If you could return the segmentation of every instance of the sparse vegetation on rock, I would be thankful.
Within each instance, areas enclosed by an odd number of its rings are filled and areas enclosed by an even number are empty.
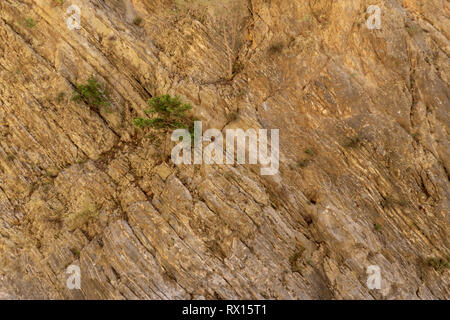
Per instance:
[[[149,117],[147,118],[138,117],[133,120],[134,125],[139,128],[143,128],[150,127],[156,129],[165,129],[170,130],[182,128],[187,129],[191,129],[193,124],[193,119],[187,116],[186,112],[192,109],[191,104],[183,103],[179,97],[173,97],[169,95],[163,95],[161,96],[153,97],[148,102],[149,108],[143,112]]]
[[[297,166],[301,168],[305,168],[310,164],[310,160],[308,159],[303,159],[297,162]]]
[[[88,79],[86,84],[77,84],[75,91],[71,99],[76,102],[83,103],[94,109],[99,110],[101,107],[110,106],[110,104],[108,96],[108,92],[104,89],[103,89],[101,85],[95,77],[92,74]]]
[[[271,55],[278,54],[282,52],[284,47],[283,43],[279,42],[275,42],[270,45],[268,50]]]
[[[141,17],[135,17],[133,20],[133,24],[137,25],[135,26],[140,26],[142,24],[142,20],[143,21]]]
[[[0,300],[3,292],[25,299],[405,299],[450,299],[450,283],[448,239],[449,185],[449,41],[445,0],[340,1],[324,0],[248,1],[238,0],[74,1],[0,1]],[[192,130],[195,114],[202,118],[202,153],[188,150],[169,138],[174,129]],[[79,262],[82,273],[81,290],[66,290],[67,266]],[[366,10],[370,3],[381,7],[381,29],[369,29]],[[382,290],[370,290],[367,285],[369,264],[381,268]],[[266,152],[276,151],[274,175],[261,175]],[[205,160],[217,155],[240,157],[244,161],[206,164]],[[228,153],[225,140],[227,130],[239,133]],[[67,12],[68,6],[80,4],[80,29],[75,28],[77,11]],[[176,151],[191,163],[176,164],[168,154]],[[249,162],[257,154],[256,165]]]
[[[450,269],[450,261],[447,260],[443,258],[433,257],[429,257],[431,258],[426,259],[426,264],[432,267],[437,271],[441,271],[446,269]]]
[[[24,26],[28,28],[34,28],[32,27],[36,26],[36,21],[35,23],[34,19],[30,18],[26,18],[24,21]]]
[[[302,271],[302,269],[300,265],[301,261],[300,260],[305,250],[305,248],[301,246],[300,247],[296,249],[294,253],[289,257],[289,261],[291,268],[292,272],[296,272],[301,273]]]

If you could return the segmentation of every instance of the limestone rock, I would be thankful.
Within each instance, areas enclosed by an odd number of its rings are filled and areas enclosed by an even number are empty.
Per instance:
[[[379,2],[382,28],[370,30],[366,25],[370,0],[348,0],[211,1],[207,8],[202,0],[189,2],[161,0],[76,1],[81,11],[81,28],[70,30],[66,25],[68,1],[1,0],[0,13],[0,299],[450,299],[450,214],[449,74],[450,30],[448,1],[394,0]],[[174,165],[170,159],[170,138],[134,128],[131,120],[144,114],[148,98],[163,94],[178,95],[193,106],[191,114],[203,122],[203,129],[280,129],[280,170],[275,176],[262,176],[258,165]],[[98,109],[71,100],[76,85],[85,82],[92,73],[109,93],[110,106]],[[81,290],[70,290],[66,285],[68,265],[80,266]],[[379,266],[382,280],[380,290],[367,288],[368,266]]]

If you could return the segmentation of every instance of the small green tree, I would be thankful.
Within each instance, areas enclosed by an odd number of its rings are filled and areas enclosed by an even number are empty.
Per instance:
[[[87,79],[87,84],[77,84],[76,89],[72,98],[73,101],[86,103],[88,106],[93,108],[98,109],[103,106],[108,106],[111,104],[108,100],[108,92],[102,88],[95,77],[92,74],[88,80]]]
[[[193,120],[185,115],[186,111],[192,109],[192,105],[182,103],[179,97],[172,97],[169,95],[163,95],[161,96],[153,97],[148,101],[149,109],[145,110],[144,113],[151,118],[144,118],[138,117],[133,120],[134,125],[140,128],[150,127],[156,129],[163,129],[167,130],[180,128],[191,129]]]
[[[147,128],[151,128],[162,132],[166,135],[171,130],[180,129],[188,129],[192,137],[193,135],[195,118],[186,115],[186,112],[193,107],[189,104],[183,103],[178,96],[173,97],[169,95],[163,95],[161,96],[152,97],[148,102],[149,108],[143,112],[147,115],[147,118],[140,117],[133,119],[133,124],[140,129]],[[166,147],[166,136],[164,138],[163,156],[165,155]]]

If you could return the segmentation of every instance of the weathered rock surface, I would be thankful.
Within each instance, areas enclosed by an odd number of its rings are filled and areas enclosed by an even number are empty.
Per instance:
[[[450,9],[448,1],[398,0],[375,1],[359,0],[242,0],[233,10],[211,5],[204,11],[201,1],[142,0],[87,1],[1,0],[0,5],[0,298],[142,299],[450,299],[449,269],[434,269],[424,262],[431,257],[449,260],[450,156],[449,137]],[[147,99],[167,92],[193,104],[192,113],[208,128],[280,128],[280,174],[273,176],[261,176],[257,165],[175,165],[169,160],[161,163],[161,150],[144,131],[136,130],[130,121],[144,111]],[[84,82],[93,73],[111,93],[111,109],[96,111],[70,100],[75,84]],[[368,5],[378,4],[382,12],[382,29],[370,31],[366,26]],[[66,289],[66,267],[79,264],[82,274],[81,290]],[[68,5],[80,5],[82,15],[80,30],[69,30],[66,25]],[[368,290],[366,269],[370,265],[381,267],[382,290]]]

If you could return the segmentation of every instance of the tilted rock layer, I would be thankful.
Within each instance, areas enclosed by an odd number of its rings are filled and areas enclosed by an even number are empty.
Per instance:
[[[123,0],[1,0],[0,5],[0,298],[52,299],[449,299],[449,222],[450,122],[449,109],[450,43],[449,2],[437,0],[265,0],[219,1]],[[280,129],[280,170],[276,176],[261,176],[259,165],[174,165],[154,136],[133,127],[132,119],[143,114],[148,98],[164,94],[177,95],[194,106],[190,112],[203,122],[203,128]],[[111,106],[97,110],[70,100],[76,84],[85,82],[93,74],[110,93]],[[66,267],[77,264],[81,270],[81,290],[68,290]],[[381,30],[366,27],[368,6],[377,4],[381,10]],[[81,29],[70,30],[66,23],[70,4],[81,8]],[[381,289],[367,288],[368,266],[380,267]],[[438,265],[427,262],[429,258],[441,259]]]

